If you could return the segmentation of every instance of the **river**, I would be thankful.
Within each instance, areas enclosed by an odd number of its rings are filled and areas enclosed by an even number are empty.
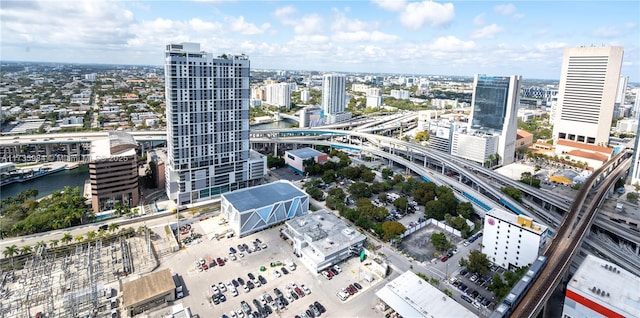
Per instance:
[[[88,165],[82,165],[75,169],[69,170],[65,170],[20,183],[16,182],[9,185],[3,186],[0,190],[0,199],[14,196],[23,191],[36,188],[39,192],[37,198],[41,198],[50,194],[57,190],[62,190],[65,186],[80,187],[82,194],[85,180],[89,178],[88,169]]]
[[[85,180],[89,178],[88,170],[88,166],[84,165],[72,170],[66,170],[31,180],[21,183],[15,183],[5,186],[0,189],[0,200],[8,197],[15,196],[22,191],[36,188],[39,192],[37,199],[41,198],[50,194],[57,190],[62,190],[65,186],[80,187],[82,194]],[[251,125],[251,129],[260,129],[289,128],[295,121],[286,119],[280,121],[269,123],[255,125]]]

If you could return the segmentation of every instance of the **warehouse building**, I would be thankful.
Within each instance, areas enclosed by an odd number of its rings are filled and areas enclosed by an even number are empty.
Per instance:
[[[407,271],[392,281],[386,284],[383,288],[376,292],[376,295],[382,303],[383,311],[386,306],[390,307],[403,317],[421,317],[444,318],[454,317],[459,318],[470,317],[478,317],[475,314],[412,272]]]
[[[286,180],[280,180],[271,183],[234,191],[227,193],[221,195],[221,211],[226,217],[229,222],[231,227],[240,237],[248,235],[269,227],[273,225],[307,213],[309,209],[309,196],[290,182]]]

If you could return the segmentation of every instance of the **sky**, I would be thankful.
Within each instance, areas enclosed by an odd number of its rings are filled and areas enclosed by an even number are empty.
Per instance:
[[[564,47],[613,45],[625,47],[622,75],[629,76],[631,82],[640,82],[640,1],[522,1],[500,2],[478,1],[409,1],[403,0],[317,1],[237,1],[205,0],[181,1],[118,1],[0,0],[0,60],[116,64],[163,65],[165,45],[169,43],[199,42],[202,50],[218,55],[224,53],[244,53],[250,57],[252,69],[272,69],[434,75],[452,75],[471,76],[477,73],[491,75],[521,75],[526,79],[559,79]]]

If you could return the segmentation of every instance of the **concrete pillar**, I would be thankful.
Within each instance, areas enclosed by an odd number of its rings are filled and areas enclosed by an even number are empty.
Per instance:
[[[53,145],[51,144],[46,144],[45,147],[45,154],[48,156],[50,156],[52,152]]]
[[[66,151],[68,156],[72,155],[71,154],[71,144],[67,144],[66,147]]]

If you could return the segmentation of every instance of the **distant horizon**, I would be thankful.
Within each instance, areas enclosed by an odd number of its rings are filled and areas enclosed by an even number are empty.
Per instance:
[[[395,75],[422,76],[426,77],[430,76],[451,77],[464,77],[472,79],[476,75],[462,75],[440,74],[423,74],[401,73],[377,72],[379,73],[369,72],[356,72],[332,70],[327,71],[311,70],[284,69],[284,68],[275,69],[263,68],[256,68],[252,67],[251,70],[280,71],[307,72],[316,72],[325,73],[332,72],[350,74],[376,74]],[[112,66],[133,66],[148,67],[163,68],[165,65],[139,64],[129,64],[107,63],[87,63],[67,62],[45,61],[30,61],[8,60],[0,60],[0,64],[9,63],[57,64],[76,65]],[[559,79],[528,78],[523,75],[523,81],[550,81],[559,83]],[[500,76],[519,75],[521,74],[485,74],[488,76]],[[630,84],[638,84],[640,87],[640,83],[627,82]]]
[[[635,83],[640,82],[640,27],[638,19],[640,1],[586,1],[577,5],[572,1],[537,2],[531,1],[496,2],[484,1],[382,0],[356,1],[230,1],[208,0],[177,1],[71,0],[2,0],[0,4],[0,51],[3,59],[66,63],[91,63],[121,65],[163,65],[166,44],[186,42],[200,43],[203,51],[217,54],[242,52],[249,56],[255,69],[289,69],[382,74],[463,74],[518,75],[533,79],[560,79],[565,48],[595,45],[620,46],[626,50],[620,73]]]

